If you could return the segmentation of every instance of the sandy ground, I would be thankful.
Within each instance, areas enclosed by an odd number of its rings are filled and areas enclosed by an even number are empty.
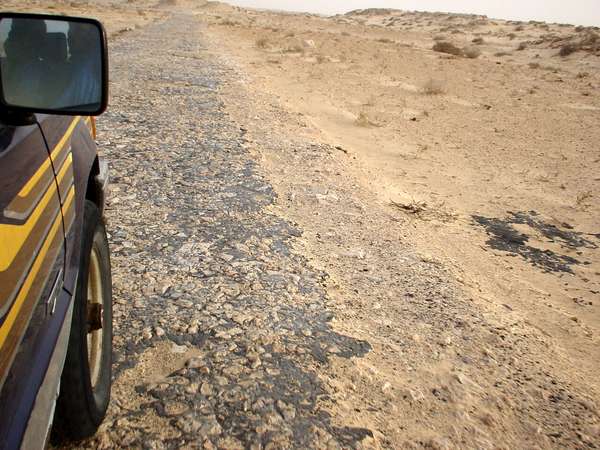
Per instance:
[[[278,97],[284,106],[298,114],[318,139],[341,147],[357,160],[352,174],[377,195],[379,202],[414,213],[414,237],[420,245],[463,273],[463,284],[491,300],[523,311],[535,325],[559,338],[568,349],[586,356],[598,346],[590,338],[600,325],[600,290],[598,241],[600,204],[597,200],[600,159],[598,147],[600,108],[600,58],[584,51],[562,58],[546,44],[527,44],[549,33],[568,39],[577,32],[568,26],[493,21],[478,17],[388,12],[325,18],[234,9],[213,5],[206,14],[211,33],[252,76],[252,85]],[[540,261],[531,253],[522,258],[489,248],[485,229],[474,225],[473,216],[502,219],[528,238],[528,245],[548,255],[549,261]],[[432,52],[431,48],[439,34],[460,47],[480,48],[481,56],[471,59]],[[572,233],[580,243],[543,233],[545,226]],[[554,267],[571,256],[578,261],[561,268]],[[469,42],[479,37],[485,41],[480,46]],[[532,219],[516,219],[512,213],[523,214]],[[526,50],[515,50],[522,41]]]
[[[29,3],[26,8],[100,17],[112,40],[127,40],[129,32],[166,18],[174,9],[193,14],[210,52],[233,72],[219,91],[228,114],[245,135],[246,145],[279,196],[271,210],[304,230],[296,250],[328,275],[326,286],[335,314],[332,325],[337,332],[371,344],[372,350],[360,358],[332,358],[327,365],[313,368],[327,392],[318,404],[336,424],[370,430],[358,448],[598,448],[600,440],[600,342],[600,205],[598,198],[600,175],[600,79],[597,30],[556,24],[508,22],[481,17],[374,10],[333,17],[248,10],[214,2],[109,2]],[[164,355],[169,346],[160,342],[138,356],[139,362],[116,379],[115,403],[124,410],[136,411],[128,421],[148,417],[148,430],[169,425],[146,410],[131,385],[158,380],[182,362]],[[457,56],[432,50],[434,43],[453,42]],[[117,412],[105,427],[127,429]],[[108,433],[98,439],[105,447],[120,446]],[[570,45],[578,51],[561,57],[558,52]],[[16,1],[11,9],[25,9]]]
[[[573,27],[492,21],[483,18],[394,12],[355,14],[333,18],[252,11],[214,5],[205,13],[211,35],[250,73],[252,86],[276,96],[284,106],[298,115],[313,137],[338,146],[356,160],[351,174],[376,195],[379,203],[414,215],[410,233],[423,251],[441,259],[460,274],[460,281],[481,300],[504,305],[522,315],[551,337],[592,381],[598,369],[598,333],[600,325],[600,255],[598,251],[600,208],[597,195],[600,179],[600,132],[599,57],[581,51],[563,59],[545,44],[516,51],[517,43],[535,40],[547,32],[567,36],[575,34]],[[477,60],[437,53],[430,49],[439,33],[462,48],[475,38],[482,37],[481,55]],[[489,248],[490,232],[495,219],[505,224],[498,239],[508,248]],[[506,252],[517,237],[506,235],[512,227],[526,241],[526,248]],[[480,215],[489,228],[478,226],[475,217]]]
[[[16,0],[4,0],[0,6],[3,11],[54,14],[63,14],[72,16],[91,17],[100,20],[104,26],[110,40],[115,38],[124,33],[131,31],[165,17],[169,2],[165,0],[156,2],[142,0],[135,3],[131,2],[104,0],[96,0],[92,1],[84,0],[69,1],[65,0],[48,1],[44,0],[29,0],[25,2]]]
[[[501,322],[507,319],[521,325],[508,333],[521,336],[537,363],[598,399],[600,303],[600,205],[597,200],[599,181],[600,61],[597,44],[563,57],[558,54],[567,43],[595,42],[598,30],[555,24],[508,22],[481,17],[387,11],[365,11],[331,18],[243,9],[211,2],[198,12],[213,42],[213,50],[243,72],[247,89],[258,94],[254,110],[236,113],[245,119],[250,134],[274,122],[284,109],[290,116],[280,124],[284,138],[295,135],[334,146],[344,161],[341,169],[332,163],[321,171],[337,173],[357,190],[372,194],[360,213],[365,221],[347,232],[358,233],[368,230],[369,210],[385,211],[390,216],[370,238],[381,239],[395,226],[426,260],[431,260],[447,269],[468,299]],[[266,141],[273,129],[256,134],[254,143],[282,196],[294,199],[297,189],[290,180],[303,164],[290,170],[289,161],[269,150]],[[315,229],[313,252],[329,271],[348,283],[348,265],[340,264],[324,250],[323,229],[311,222],[324,220],[307,211],[290,215],[304,226]],[[392,447],[401,446],[406,436],[427,434],[420,420],[408,426],[403,415],[415,414],[415,410],[390,415],[387,432],[393,434]],[[423,414],[435,430],[453,423],[452,416],[465,406],[455,406],[440,415]],[[489,411],[497,427],[510,434],[518,428],[506,413]],[[337,202],[336,183],[320,192],[321,207],[333,211],[331,204]],[[463,50],[461,56],[432,51],[434,43],[448,41]],[[372,328],[374,324],[351,317],[346,325],[353,329]],[[448,376],[456,367],[433,367],[434,378]],[[388,358],[371,361],[379,371],[390,370]],[[397,383],[411,383],[394,368]],[[231,95],[229,104],[235,116],[237,95]],[[527,439],[516,439],[511,445],[524,446]],[[485,385],[483,373],[475,373],[475,379]],[[380,302],[373,298],[369,305],[377,310]],[[482,403],[466,401],[475,410]],[[385,282],[395,284],[393,273]],[[477,343],[484,352],[489,344]],[[502,443],[498,434],[491,442]]]

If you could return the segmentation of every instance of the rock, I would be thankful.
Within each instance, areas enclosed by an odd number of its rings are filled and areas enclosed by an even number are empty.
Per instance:
[[[224,331],[220,331],[215,334],[215,337],[222,339],[227,340],[231,339],[231,335],[229,331],[227,330],[222,330]]]
[[[237,364],[233,364],[223,369],[223,374],[229,377],[234,378],[238,378],[240,374],[244,371],[243,367]]]
[[[168,448],[166,444],[165,443],[161,441],[156,439],[151,439],[153,440],[146,440],[144,443],[144,449],[153,450],[165,450]]]
[[[159,327],[155,327],[155,334],[157,337],[161,337],[165,335],[165,332],[163,328]]]
[[[402,397],[406,398],[412,401],[413,402],[419,402],[425,399],[425,397],[421,390],[417,388],[414,388],[410,389],[404,389],[402,392]]]
[[[217,384],[221,386],[225,386],[229,384],[229,382],[228,378],[221,376],[215,376],[214,379]]]
[[[294,419],[296,415],[296,411],[295,407],[289,404],[287,404],[281,400],[277,400],[276,405],[280,413],[286,421],[290,422]]]
[[[199,383],[197,382],[192,382],[185,388],[185,392],[189,394],[194,394],[198,392],[199,387]]]
[[[339,256],[360,259],[365,259],[366,255],[365,251],[363,249],[357,248],[353,248],[348,250],[343,250],[339,252]]]
[[[185,345],[178,345],[174,343],[173,344],[170,349],[171,353],[179,354],[184,353],[186,353],[188,349],[189,348]]]
[[[200,393],[203,395],[208,397],[209,396],[213,395],[213,388],[210,383],[206,382],[203,382],[200,388]]]
[[[212,436],[221,434],[222,430],[221,426],[217,421],[215,415],[211,416],[202,416],[203,423],[199,431],[199,435],[207,435]]]
[[[225,437],[218,440],[217,445],[218,450],[244,450],[244,445],[237,439],[233,437]]]
[[[153,335],[151,330],[152,329],[148,327],[143,329],[142,334],[143,339],[148,340],[150,340],[151,339]]]
[[[169,416],[177,416],[182,414],[188,411],[189,409],[188,405],[184,403],[175,401],[173,402],[169,402],[163,403],[163,407],[164,415]]]
[[[342,448],[338,441],[333,438],[332,438],[327,441],[327,450],[341,450]]]
[[[424,447],[432,450],[450,450],[454,448],[451,443],[449,439],[445,438],[438,437],[432,438],[424,442]]]
[[[203,358],[199,357],[193,357],[186,361],[185,367],[192,369],[196,369],[204,366],[205,362]]]
[[[179,417],[175,423],[178,428],[183,432],[187,434],[197,433],[200,428],[201,428],[202,424],[199,420],[195,419],[193,415],[186,415],[188,416]]]

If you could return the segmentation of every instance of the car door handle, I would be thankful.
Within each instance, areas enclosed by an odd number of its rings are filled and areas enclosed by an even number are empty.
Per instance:
[[[60,268],[53,286],[49,296],[46,302],[46,316],[54,314],[56,306],[57,299],[60,292],[63,286],[63,268]]]

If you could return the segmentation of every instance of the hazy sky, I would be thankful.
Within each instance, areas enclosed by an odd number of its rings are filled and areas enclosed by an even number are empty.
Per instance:
[[[354,9],[374,7],[394,8],[408,10],[456,12],[462,12],[488,15],[493,18],[523,20],[540,20],[553,22],[600,26],[600,0],[330,0],[326,1],[312,0],[224,0],[232,4],[262,8],[314,12],[326,14],[342,13]]]

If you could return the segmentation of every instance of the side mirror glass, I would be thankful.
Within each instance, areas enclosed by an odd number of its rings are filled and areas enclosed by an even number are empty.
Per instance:
[[[7,13],[1,13],[0,18],[0,102],[5,109],[67,115],[97,115],[103,112],[106,107],[108,94],[108,68],[105,30],[97,20],[59,16]]]

